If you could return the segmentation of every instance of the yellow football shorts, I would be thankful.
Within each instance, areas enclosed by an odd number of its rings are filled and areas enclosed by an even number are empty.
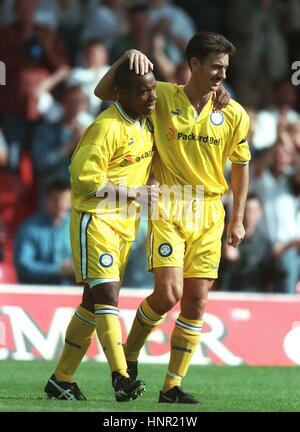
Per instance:
[[[177,204],[171,203],[171,212],[169,203],[168,214],[164,214],[165,207],[160,203],[160,218],[149,219],[148,234],[147,252],[148,258],[147,263],[148,271],[152,271],[154,268],[163,267],[182,267],[183,269],[185,278],[217,278],[221,252],[221,239],[224,228],[224,221],[225,211],[222,203],[220,197],[215,197],[202,200],[194,200],[187,206],[184,203]],[[183,204],[186,206],[184,212],[182,208]]]
[[[94,214],[78,212],[73,210],[71,215],[70,232],[72,254],[76,278],[76,281],[80,283],[89,279],[100,278],[109,279],[113,279],[121,281],[124,273],[132,245],[132,241],[126,241],[121,237],[109,226]]]

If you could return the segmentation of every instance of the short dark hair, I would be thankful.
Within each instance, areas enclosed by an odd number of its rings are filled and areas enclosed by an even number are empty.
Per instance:
[[[234,54],[235,50],[235,46],[226,38],[222,35],[214,32],[199,32],[191,38],[186,48],[186,58],[189,64],[192,57],[196,57],[199,61],[203,61],[207,55],[211,53],[211,52],[228,54],[230,55]]]
[[[116,70],[114,79],[116,87],[119,88],[127,90],[131,89],[136,83],[137,80],[140,75],[137,75],[134,70],[129,69],[129,59],[119,65]]]
[[[49,195],[54,192],[64,192],[70,190],[70,184],[64,180],[62,179],[57,179],[49,184],[46,191],[47,195]]]
[[[89,38],[91,39],[87,39],[81,46],[82,49],[86,49],[92,46],[99,45],[106,47],[104,40],[100,38]]]

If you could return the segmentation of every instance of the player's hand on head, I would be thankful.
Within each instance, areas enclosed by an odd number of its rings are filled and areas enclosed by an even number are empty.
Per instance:
[[[129,61],[129,65],[130,69],[134,70],[136,74],[143,75],[153,70],[153,66],[152,62],[148,59],[148,57],[138,50],[132,49],[127,52],[128,57]]]
[[[228,245],[235,247],[236,247],[243,241],[245,234],[245,230],[242,222],[229,222],[227,229],[227,241]]]
[[[231,95],[222,85],[214,92],[212,100],[213,100],[213,107],[214,111],[219,111],[221,110],[228,105],[229,102],[231,97]]]

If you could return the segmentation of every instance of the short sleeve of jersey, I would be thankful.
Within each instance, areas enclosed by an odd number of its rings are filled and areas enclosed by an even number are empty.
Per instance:
[[[107,176],[108,164],[116,149],[116,141],[114,138],[115,135],[110,129],[106,123],[99,123],[95,122],[88,128],[77,147],[71,161],[70,170],[72,186],[79,194],[83,194],[87,196],[93,195],[96,193],[97,189],[105,186],[107,182]]]
[[[230,151],[229,158],[233,163],[242,164],[246,164],[250,161],[251,157],[247,137],[248,132],[250,123],[248,115],[242,107],[237,114],[236,126],[234,135],[232,141],[232,143]]]

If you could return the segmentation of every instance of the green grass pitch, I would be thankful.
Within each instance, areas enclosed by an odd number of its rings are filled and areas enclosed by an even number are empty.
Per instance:
[[[1,378],[0,395],[0,411],[5,412],[77,412],[148,412],[244,412],[300,412],[300,367],[250,367],[245,365],[236,367],[224,366],[192,366],[183,382],[183,388],[201,400],[201,405],[173,405],[157,403],[158,395],[166,370],[167,365],[152,365],[144,364],[140,365],[140,377],[146,381],[147,389],[143,397],[128,403],[117,403],[114,399],[109,370],[106,364],[91,362],[83,363],[79,368],[76,374],[76,381],[87,398],[86,402],[76,402],[49,400],[43,395],[43,389],[46,381],[55,368],[56,362],[42,361],[23,362],[10,360],[0,361]]]

